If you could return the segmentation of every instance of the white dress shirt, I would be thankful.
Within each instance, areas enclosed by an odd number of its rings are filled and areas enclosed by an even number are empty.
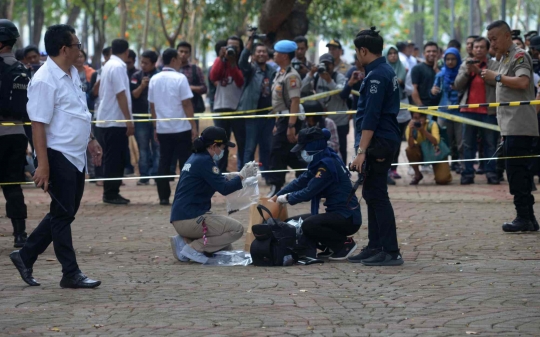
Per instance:
[[[152,77],[149,83],[149,89],[148,98],[149,102],[154,104],[157,119],[168,118],[177,118],[186,117],[186,115],[181,102],[187,99],[191,99],[193,95],[186,76],[168,67],[164,67],[162,71]],[[186,120],[175,120],[171,121],[157,121],[157,134],[164,134],[177,133],[191,130],[191,124]]]
[[[27,111],[31,121],[45,123],[45,128],[47,147],[61,152],[81,173],[86,165],[86,152],[91,130],[91,115],[87,107],[86,97],[76,68],[72,66],[70,70],[71,77],[62,70],[52,59],[48,58],[44,65],[40,67],[33,77],[28,88],[28,96]]]
[[[118,103],[116,95],[123,91],[126,93],[128,107],[130,115],[129,119],[133,119],[132,114],[132,107],[131,96],[126,64],[121,59],[115,55],[112,55],[109,61],[102,67],[100,83],[99,94],[100,101],[96,117],[96,120],[126,120]],[[116,122],[107,122],[105,123],[97,123],[96,127],[106,128],[109,127],[127,127],[125,122],[118,123]]]

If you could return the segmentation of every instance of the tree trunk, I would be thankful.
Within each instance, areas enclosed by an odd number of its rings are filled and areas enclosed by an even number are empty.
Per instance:
[[[148,38],[149,23],[150,9],[150,0],[146,0],[146,4],[145,9],[146,7],[145,20],[143,34],[142,50],[143,52],[146,50]]]
[[[261,10],[259,21],[259,27],[262,32],[267,34],[267,38],[266,43],[270,45],[277,41],[284,39],[292,39],[297,36],[306,34],[309,27],[309,20],[307,16],[307,11],[313,0],[266,0]]]
[[[8,20],[12,20],[13,10],[14,4],[14,0],[0,0],[0,17],[8,19]]]
[[[124,39],[125,37],[126,39],[127,21],[127,9],[126,0],[120,0],[120,6],[121,22],[120,37]]]
[[[482,35],[482,19],[481,14],[482,12],[480,6],[480,0],[473,0],[475,3],[474,10],[475,8],[473,19],[473,34],[476,35]]]
[[[34,15],[33,20],[34,18],[33,31],[33,39],[32,43],[37,46],[38,46],[41,39],[41,34],[44,22],[44,17],[45,15],[43,7],[43,0],[35,0],[33,1],[34,5]]]
[[[486,7],[485,14],[486,12],[485,18],[485,22],[489,24],[490,23],[494,21],[493,18],[493,5],[492,0],[486,0]]]
[[[424,10],[424,0],[413,0],[413,12],[415,20],[414,25],[414,41],[415,45],[420,46],[424,46],[424,20],[423,16]]]
[[[82,8],[76,5],[72,5],[69,12],[68,17],[66,24],[71,26],[75,26],[74,25],[77,20],[79,16]]]

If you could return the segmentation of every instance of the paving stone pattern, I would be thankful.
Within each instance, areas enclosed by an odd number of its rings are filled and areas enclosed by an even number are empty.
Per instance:
[[[168,222],[170,207],[158,206],[156,186],[135,186],[135,180],[126,181],[121,193],[133,202],[128,206],[103,205],[101,201],[101,188],[88,183],[81,207],[73,226],[74,243],[81,269],[90,277],[102,280],[103,284],[95,290],[69,290],[60,288],[61,269],[50,246],[34,266],[34,275],[42,283],[42,287],[26,287],[7,257],[12,249],[11,224],[1,211],[0,221],[0,303],[0,335],[8,336],[342,336],[464,336],[476,334],[483,336],[540,336],[540,271],[538,241],[540,233],[522,234],[506,234],[501,231],[502,220],[512,220],[514,213],[507,185],[487,186],[484,177],[478,176],[476,185],[461,187],[455,182],[449,186],[434,186],[429,175],[418,187],[408,186],[406,167],[399,170],[405,178],[389,189],[397,217],[399,242],[406,263],[399,267],[369,267],[343,262],[328,262],[320,265],[266,268],[254,267],[208,267],[174,260],[169,245],[169,237],[175,231]],[[28,228],[33,229],[47,211],[48,199],[40,190],[26,186],[24,190],[29,210]],[[364,224],[355,237],[360,247],[367,244],[366,209],[362,201]],[[214,211],[225,214],[225,199],[217,194],[214,198]],[[290,215],[309,211],[309,204],[289,208]],[[232,216],[247,225],[248,213],[242,210]],[[233,245],[239,250],[245,245],[243,239]],[[0,208],[4,210],[5,202],[0,198]]]

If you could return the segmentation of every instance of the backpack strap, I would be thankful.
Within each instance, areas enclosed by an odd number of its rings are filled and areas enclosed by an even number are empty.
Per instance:
[[[193,64],[191,66],[192,71],[192,75],[193,85],[200,85],[200,81],[197,70],[197,66]]]

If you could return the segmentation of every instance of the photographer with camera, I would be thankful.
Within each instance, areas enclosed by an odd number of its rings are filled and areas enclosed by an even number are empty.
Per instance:
[[[396,151],[398,151],[401,138],[397,117],[400,107],[399,85],[395,72],[382,55],[384,40],[375,27],[358,33],[354,41],[357,58],[365,69],[366,75],[361,86],[356,118],[357,130],[360,141],[357,148],[357,156],[349,166],[351,170],[359,172],[365,175],[362,193],[368,208],[368,234],[369,242],[359,255],[347,258],[350,262],[363,264],[369,266],[394,266],[404,264],[398,247],[396,225],[394,212],[388,196],[387,178],[390,167]]]
[[[257,27],[250,27],[250,35],[245,47],[240,56],[239,65],[244,77],[244,86],[239,106],[239,110],[252,110],[268,108],[272,106],[272,97],[271,92],[272,84],[276,71],[273,67],[267,65],[268,57],[268,49],[263,43],[255,43],[256,38],[262,37],[256,34]],[[262,170],[268,170],[269,166],[271,146],[272,132],[275,122],[273,118],[250,118],[245,120],[246,126],[246,141],[244,153],[238,156],[244,156],[244,162],[246,163],[254,160],[255,152],[258,144],[259,146],[259,161],[262,165]],[[256,113],[260,115],[266,115],[272,112],[267,110]],[[252,56],[252,48],[254,45],[254,53]],[[248,61],[251,56],[252,62]],[[266,177],[265,173],[262,177]]]
[[[210,72],[210,79],[216,87],[214,99],[214,112],[229,112],[237,110],[240,100],[244,83],[244,77],[238,65],[239,57],[244,48],[242,40],[236,36],[232,36],[227,39],[227,45],[221,48],[219,54],[214,63]],[[214,120],[214,125],[225,129],[228,139],[233,131],[238,146],[237,167],[239,171],[242,167],[245,141],[245,119],[218,119]],[[227,146],[223,157],[219,162],[219,168],[221,172],[227,172],[229,152]]]
[[[292,65],[297,71],[300,75],[303,80],[314,64],[308,60],[307,61],[306,54],[309,47],[308,44],[308,40],[303,36],[297,36],[294,40],[298,47],[295,53],[295,57],[292,61]]]
[[[427,121],[427,115],[414,112],[405,133],[408,145],[406,149],[406,154],[409,162],[421,162],[425,160],[426,154],[423,150],[422,142],[430,142],[433,147],[434,153],[437,154],[441,151],[440,147],[441,139],[439,125],[434,121]],[[446,161],[445,163],[432,164],[435,177],[436,184],[443,185],[449,184],[452,180],[452,176],[450,172],[450,166]],[[411,165],[415,173],[414,177],[410,183],[410,185],[417,185],[423,178],[423,176],[419,169],[419,165]]]
[[[312,67],[310,71],[302,81],[302,93],[306,95],[314,93],[321,93],[344,88],[346,83],[346,77],[335,70],[334,59],[329,53],[322,55],[319,59],[319,64]],[[346,162],[347,156],[347,136],[349,132],[349,122],[353,115],[339,114],[327,116],[334,121],[337,127],[338,131],[341,158]],[[319,99],[326,111],[348,111],[347,102],[339,95],[333,95],[331,96]]]
[[[460,68],[454,83],[454,89],[463,92],[460,104],[492,103],[496,101],[495,92],[495,81],[485,80],[481,75],[481,71],[485,69],[491,69],[493,70],[498,68],[498,62],[488,58],[488,51],[490,47],[489,41],[483,37],[479,37],[473,43],[473,50],[474,58],[467,58]],[[475,159],[477,150],[477,136],[478,132],[482,132],[483,152],[483,158],[491,158],[496,150],[497,144],[499,137],[499,132],[482,128],[467,124],[463,124],[463,153],[464,159]],[[478,108],[461,108],[460,113],[464,117],[486,123],[497,125],[496,108],[491,108],[482,107]],[[461,185],[474,184],[475,172],[473,161],[466,161],[464,170],[461,173]],[[486,174],[488,184],[499,184],[500,182],[496,172],[496,161],[492,160],[485,163],[484,169]],[[450,123],[458,124],[455,121]]]

